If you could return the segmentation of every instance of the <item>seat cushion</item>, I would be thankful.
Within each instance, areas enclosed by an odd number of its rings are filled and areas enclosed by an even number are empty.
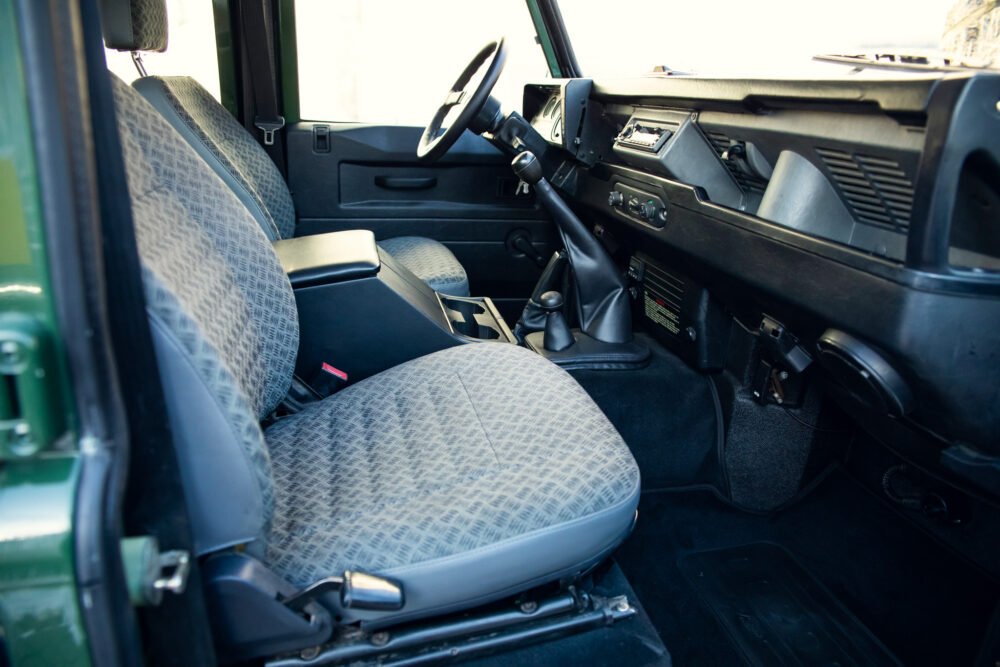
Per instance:
[[[590,566],[614,548],[630,530],[639,497],[639,471],[626,445],[595,403],[565,371],[523,348],[499,343],[481,343],[452,348],[411,361],[369,378],[272,425],[266,432],[275,478],[276,502],[267,554],[269,565],[299,587],[351,568],[395,577],[404,583],[408,604],[392,616],[393,622],[502,597]],[[387,621],[388,614],[341,610],[346,619]]]
[[[429,238],[409,236],[386,239],[379,242],[379,246],[437,292],[454,296],[469,296],[470,291],[468,279],[464,268],[451,251],[442,244]]]

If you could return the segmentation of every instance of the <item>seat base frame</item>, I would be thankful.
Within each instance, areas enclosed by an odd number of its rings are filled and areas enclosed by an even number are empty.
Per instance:
[[[421,665],[484,654],[608,625],[633,617],[638,612],[626,595],[602,596],[586,593],[571,585],[565,591],[535,600],[520,598],[487,612],[460,615],[447,620],[412,624],[394,630],[390,629],[367,633],[355,627],[342,628],[329,644],[300,651],[298,655],[276,659],[266,663],[268,667],[300,667],[373,661],[385,666]]]

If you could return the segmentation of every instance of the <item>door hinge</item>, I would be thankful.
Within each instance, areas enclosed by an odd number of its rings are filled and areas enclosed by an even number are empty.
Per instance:
[[[66,430],[66,417],[63,396],[56,367],[56,357],[51,340],[41,323],[34,318],[18,314],[6,314],[0,317],[0,459],[18,459],[32,456],[50,446]]]

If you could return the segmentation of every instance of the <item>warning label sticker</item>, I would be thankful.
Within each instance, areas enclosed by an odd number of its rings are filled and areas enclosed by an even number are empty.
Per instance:
[[[644,293],[644,309],[646,317],[675,334],[680,331],[678,314],[671,310],[663,299],[656,297],[646,290]]]

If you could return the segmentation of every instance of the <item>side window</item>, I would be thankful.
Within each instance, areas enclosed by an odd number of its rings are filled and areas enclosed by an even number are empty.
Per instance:
[[[220,85],[213,9],[212,2],[205,0],[168,0],[167,5],[169,38],[167,51],[160,53],[142,53],[147,74],[168,76],[181,75],[193,77],[216,98],[220,100]],[[109,70],[126,82],[131,82],[139,76],[129,53],[106,49],[106,59]]]
[[[429,0],[422,2],[391,0],[295,0],[295,18],[300,112],[302,119],[425,126],[464,67],[485,44],[503,35],[506,40],[508,55],[505,69],[493,94],[509,110],[520,110],[524,83],[549,76],[542,50],[536,43],[533,24],[524,0]]]

